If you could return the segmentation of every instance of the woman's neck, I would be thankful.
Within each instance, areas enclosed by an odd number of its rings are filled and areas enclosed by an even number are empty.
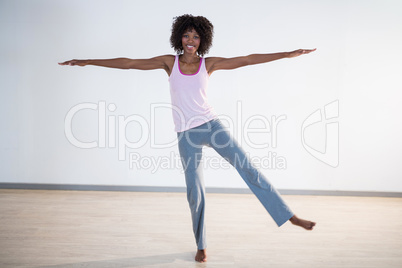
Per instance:
[[[198,62],[200,57],[195,53],[193,54],[185,53],[185,52],[180,56],[180,60],[185,63],[190,64],[196,62]]]

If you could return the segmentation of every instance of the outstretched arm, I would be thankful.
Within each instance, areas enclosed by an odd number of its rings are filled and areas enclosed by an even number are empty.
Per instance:
[[[163,55],[165,56],[160,56],[148,59],[134,59],[122,58],[108,59],[104,59],[72,60],[61,63],[58,65],[83,66],[90,65],[106,67],[112,68],[127,69],[149,70],[160,69],[164,69],[169,75],[171,71],[170,69],[172,64],[169,62],[174,61],[174,56],[170,55]]]
[[[230,58],[226,58],[214,57],[207,58],[207,69],[209,74],[217,70],[227,70],[234,69],[245,66],[269,62],[272,61],[284,58],[291,58],[310,53],[317,49],[300,49],[291,52],[287,52],[266,54],[254,54],[246,56]]]

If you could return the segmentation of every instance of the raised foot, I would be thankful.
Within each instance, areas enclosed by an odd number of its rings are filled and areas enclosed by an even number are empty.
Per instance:
[[[196,257],[195,255],[195,260],[198,262],[206,262],[207,260],[206,249],[202,249],[204,250],[197,250]]]
[[[288,220],[293,224],[302,227],[307,230],[313,230],[313,228],[316,224],[316,223],[311,221],[305,220],[298,218],[295,214],[293,217]]]

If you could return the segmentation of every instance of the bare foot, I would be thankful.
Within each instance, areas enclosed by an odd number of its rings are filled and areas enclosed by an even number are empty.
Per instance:
[[[202,249],[204,250],[197,250],[196,257],[195,255],[195,260],[198,262],[206,262],[207,260],[206,249]]]
[[[307,230],[312,230],[313,228],[316,224],[315,222],[304,220],[299,218],[295,215],[288,220],[293,224],[304,228]]]

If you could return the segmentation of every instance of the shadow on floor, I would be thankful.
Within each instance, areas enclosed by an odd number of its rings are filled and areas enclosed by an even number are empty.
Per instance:
[[[136,267],[152,265],[159,265],[173,263],[177,261],[181,263],[187,263],[185,262],[195,263],[194,258],[194,252],[182,252],[184,253],[179,253],[160,255],[149,256],[128,258],[120,259],[108,260],[92,261],[63,264],[44,266],[39,266],[45,268],[76,268],[80,267],[91,268],[117,268]]]

